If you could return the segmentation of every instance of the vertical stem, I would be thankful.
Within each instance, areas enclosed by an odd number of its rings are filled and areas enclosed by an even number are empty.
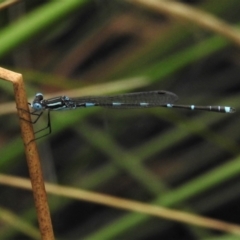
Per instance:
[[[51,220],[44,183],[43,178],[40,162],[39,156],[36,145],[35,141],[30,142],[34,137],[34,133],[32,125],[30,122],[31,121],[31,117],[28,111],[29,110],[28,105],[23,79],[21,74],[10,71],[6,69],[0,68],[0,78],[12,82],[14,90],[15,97],[17,110],[20,121],[21,133],[24,144],[26,157],[30,176],[35,205],[37,213],[38,221],[40,229],[41,236],[43,240],[54,240],[54,235]],[[28,110],[23,112],[21,109]]]

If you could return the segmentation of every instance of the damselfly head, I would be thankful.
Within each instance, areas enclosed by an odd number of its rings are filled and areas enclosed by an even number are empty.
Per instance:
[[[35,111],[39,111],[43,110],[44,107],[43,106],[42,102],[43,98],[43,94],[42,93],[38,93],[34,96],[36,97],[34,98],[32,103],[31,106]]]

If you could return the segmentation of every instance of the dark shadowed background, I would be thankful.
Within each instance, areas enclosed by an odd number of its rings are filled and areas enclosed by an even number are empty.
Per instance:
[[[42,1],[41,0],[19,2],[0,9],[0,66],[23,74],[29,101],[33,98],[36,92],[41,92],[48,97],[66,94],[72,97],[87,95],[102,95],[162,89],[176,93],[179,97],[178,103],[185,104],[234,106],[237,110],[235,114],[228,114],[163,108],[114,110],[99,108],[84,109],[51,113],[52,134],[39,140],[38,143],[45,180],[52,183],[75,187],[148,203],[157,201],[159,205],[194,213],[236,224],[240,223],[240,162],[239,149],[240,131],[239,118],[240,59],[239,44],[207,27],[187,19],[181,19],[170,14],[151,9],[133,1],[97,0]],[[62,197],[49,194],[49,202],[56,239],[134,239],[138,240],[157,239],[171,240],[176,239],[239,239],[228,234],[172,221]],[[4,81],[0,81],[0,173],[29,178],[16,112],[12,87]],[[39,239],[36,233],[38,229],[33,201],[32,193],[26,190],[0,185],[0,240]],[[198,0],[180,2],[209,14],[236,28],[240,22],[240,5],[238,0],[214,0],[210,1]],[[47,118],[45,113],[43,118],[34,126],[36,130],[46,126]],[[17,223],[19,219],[29,227],[28,231],[20,230]]]

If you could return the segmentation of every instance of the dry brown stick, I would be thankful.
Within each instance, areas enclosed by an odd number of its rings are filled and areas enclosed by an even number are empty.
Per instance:
[[[25,91],[23,79],[21,74],[7,70],[7,69],[0,68],[0,78],[1,78],[10,82],[13,84],[14,91],[17,110],[20,121],[21,133],[24,144],[26,157],[30,176],[35,205],[39,224],[40,232],[41,236],[43,240],[54,240],[54,235],[49,210],[45,188],[43,179],[39,156],[36,145],[35,141],[31,141],[34,137],[33,126],[32,128],[31,119],[28,109],[28,104]],[[20,110],[25,109],[26,111]]]
[[[226,222],[205,217],[198,215],[177,210],[170,209],[156,205],[152,204],[143,203],[136,201],[129,200],[115,197],[104,194],[97,193],[71,187],[55,185],[54,184],[46,183],[46,188],[49,193],[64,197],[75,199],[82,200],[116,208],[147,214],[153,216],[167,219],[189,224],[191,224],[210,229],[220,230],[221,231],[226,232],[240,236],[240,227],[239,225]],[[27,189],[31,189],[28,179],[8,175],[0,174],[0,184]]]

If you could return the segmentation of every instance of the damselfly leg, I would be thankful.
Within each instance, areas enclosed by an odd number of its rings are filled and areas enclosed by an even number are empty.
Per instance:
[[[48,132],[45,134],[39,137],[32,139],[28,144],[33,141],[38,140],[46,136],[51,134],[52,131],[51,128],[50,111],[48,109],[47,118],[47,123],[46,127],[43,128],[34,132],[34,134],[36,134],[45,130],[48,129]],[[19,109],[22,111],[28,112],[31,116],[37,116],[36,119],[30,121],[24,118],[19,118],[32,124],[33,124],[37,123],[41,116],[42,116],[43,112],[44,111],[39,112],[35,110],[31,112],[30,111],[23,109]],[[30,102],[29,105],[31,105]]]

